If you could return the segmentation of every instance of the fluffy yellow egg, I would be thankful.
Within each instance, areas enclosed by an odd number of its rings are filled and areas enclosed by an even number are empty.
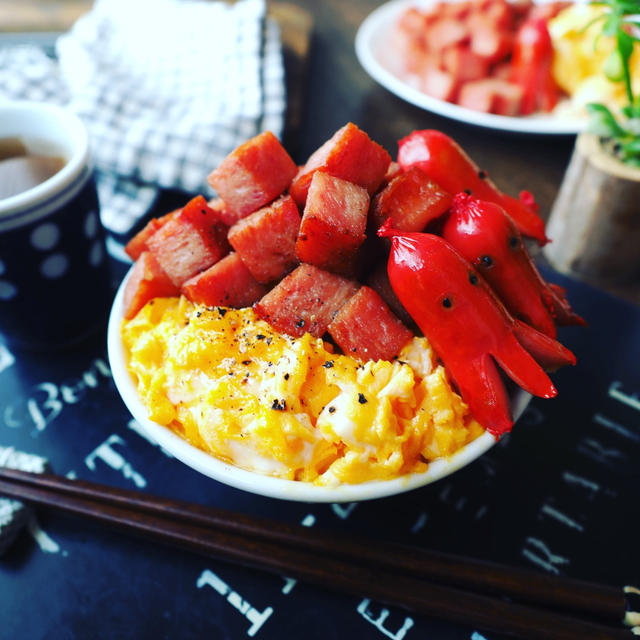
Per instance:
[[[159,298],[152,301],[122,327],[123,342],[128,353],[128,366],[151,419],[173,430],[194,445],[219,458],[246,469],[273,476],[328,485],[392,478],[410,472],[423,471],[431,459],[450,455],[483,432],[458,394],[454,392],[425,338],[413,338],[394,361],[361,362],[348,355],[334,354],[330,344],[306,334],[299,339],[278,333],[248,309],[207,308],[190,303],[184,298]]]
[[[558,106],[558,113],[582,111],[588,102],[601,102],[614,109],[625,104],[626,97],[623,82],[611,82],[605,75],[605,63],[615,46],[614,38],[607,36],[600,36],[602,29],[602,21],[595,21],[605,10],[601,6],[576,3],[561,11],[549,22],[548,26],[554,49],[553,75],[557,83],[570,97],[569,102]],[[640,52],[637,44],[630,61],[630,70],[635,93],[640,89]]]

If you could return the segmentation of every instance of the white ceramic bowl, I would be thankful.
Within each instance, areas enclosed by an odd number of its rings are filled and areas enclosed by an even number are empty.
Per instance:
[[[123,316],[123,294],[128,275],[117,292],[110,315],[108,330],[108,354],[114,382],[125,404],[133,416],[151,439],[186,465],[207,476],[232,487],[268,497],[295,501],[333,503],[360,501],[386,497],[416,489],[449,475],[467,465],[491,448],[497,442],[491,434],[485,433],[448,458],[435,460],[424,473],[415,473],[384,481],[374,481],[358,484],[345,484],[334,487],[316,486],[312,484],[267,476],[242,469],[227,463],[193,446],[165,427],[150,420],[127,368],[120,330]],[[519,392],[513,400],[513,410],[515,419],[521,415],[531,397],[528,393]]]

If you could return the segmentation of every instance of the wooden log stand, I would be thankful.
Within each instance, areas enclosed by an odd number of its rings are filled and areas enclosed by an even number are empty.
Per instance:
[[[624,165],[605,151],[596,136],[584,133],[577,137],[575,148],[547,224],[547,234],[552,240],[543,250],[546,257],[557,270],[595,283],[630,284],[640,281],[640,169]]]

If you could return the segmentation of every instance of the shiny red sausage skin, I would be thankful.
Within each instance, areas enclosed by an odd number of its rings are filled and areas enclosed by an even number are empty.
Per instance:
[[[395,293],[432,345],[476,419],[491,433],[497,437],[510,430],[513,423],[506,391],[496,364],[518,385],[534,395],[547,398],[555,396],[558,392],[539,362],[549,367],[576,363],[573,354],[559,343],[511,316],[476,269],[442,238],[433,234],[396,231],[385,222],[378,234],[391,239],[391,250],[388,263],[389,278]]]
[[[501,192],[489,178],[485,172],[481,170],[452,138],[437,130],[419,130],[412,133],[399,141],[398,162],[404,171],[416,165],[444,189],[452,194],[465,191],[480,199],[496,203],[503,207],[514,222],[522,235],[534,239],[542,246],[548,242],[545,232],[543,220],[536,214],[537,208],[530,192],[522,192],[519,200]]]
[[[494,203],[480,200],[465,193],[455,194],[451,208],[441,234],[463,257],[477,268],[512,315],[553,338],[557,335],[556,325],[586,325],[585,321],[572,310],[561,289],[545,281],[532,259],[514,223],[500,206]]]

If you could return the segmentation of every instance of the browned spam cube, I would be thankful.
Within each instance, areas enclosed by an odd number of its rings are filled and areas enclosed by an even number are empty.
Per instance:
[[[298,337],[307,332],[316,337],[322,337],[339,309],[357,290],[359,286],[356,282],[308,264],[302,264],[286,277],[253,306],[258,316],[282,333]]]
[[[489,63],[486,58],[482,57],[471,51],[468,45],[464,44],[446,49],[442,54],[442,63],[444,70],[452,74],[459,84],[484,78],[488,75]]]
[[[212,198],[207,203],[209,207],[215,211],[219,219],[228,227],[230,227],[240,219],[236,212],[232,211],[221,198]]]
[[[136,235],[131,238],[125,246],[125,251],[133,261],[137,260],[142,253],[148,250],[147,242],[150,237],[165,224],[174,217],[179,214],[180,209],[178,209],[158,218],[152,218]]]
[[[316,171],[321,171],[354,183],[366,189],[372,195],[381,183],[392,159],[385,149],[369,138],[367,134],[351,122],[339,129],[335,134],[311,155],[305,164],[297,173],[288,190],[300,207],[304,206],[313,176]]]
[[[250,306],[264,295],[267,291],[266,287],[255,280],[236,252],[232,252],[209,268],[186,281],[181,288],[182,293],[192,302],[209,306],[221,306],[237,308]]]
[[[229,209],[239,219],[260,208],[272,201],[284,192],[299,169],[274,134],[267,131],[252,138],[229,154],[208,177],[208,181]]]
[[[400,165],[396,161],[392,161],[389,165],[385,174],[377,190],[381,190],[385,187],[395,178],[402,172]]]
[[[144,250],[136,261],[128,277],[123,296],[124,319],[131,319],[143,308],[146,303],[157,297],[168,297],[178,295],[179,289],[175,286],[150,252]]]
[[[296,255],[300,261],[312,264],[327,270],[350,275],[353,271],[357,250],[364,243],[369,204],[369,197],[366,189],[354,184],[323,172],[316,172],[312,180],[296,244]]]
[[[227,227],[221,223],[215,211],[209,208],[202,195],[193,199],[165,224],[146,240],[146,245],[174,284],[179,287],[188,279],[207,268],[228,254]]]
[[[371,209],[371,221],[375,229],[379,228],[387,218],[391,218],[393,228],[405,231],[422,231],[428,223],[444,214],[450,208],[452,201],[452,196],[427,176],[425,172],[417,167],[412,167],[405,172],[398,175],[380,192],[374,198]]]
[[[329,326],[328,331],[336,343],[345,353],[363,360],[391,360],[397,355],[405,344],[413,337],[413,333],[395,316],[380,296],[373,289],[363,286],[342,306]]]
[[[301,220],[297,206],[291,196],[286,195],[267,207],[262,208],[237,222],[228,232],[228,240],[253,276],[258,282],[267,283],[281,278],[299,263],[294,252]]]
[[[386,261],[384,261],[374,268],[369,274],[366,280],[366,284],[374,290],[384,301],[390,308],[395,315],[406,325],[413,327],[415,323],[398,298],[392,288],[388,275]]]
[[[506,80],[498,78],[487,78],[467,83],[461,88],[458,100],[460,105],[473,110],[507,116],[516,116],[520,114],[523,95],[523,91],[521,87]]]

